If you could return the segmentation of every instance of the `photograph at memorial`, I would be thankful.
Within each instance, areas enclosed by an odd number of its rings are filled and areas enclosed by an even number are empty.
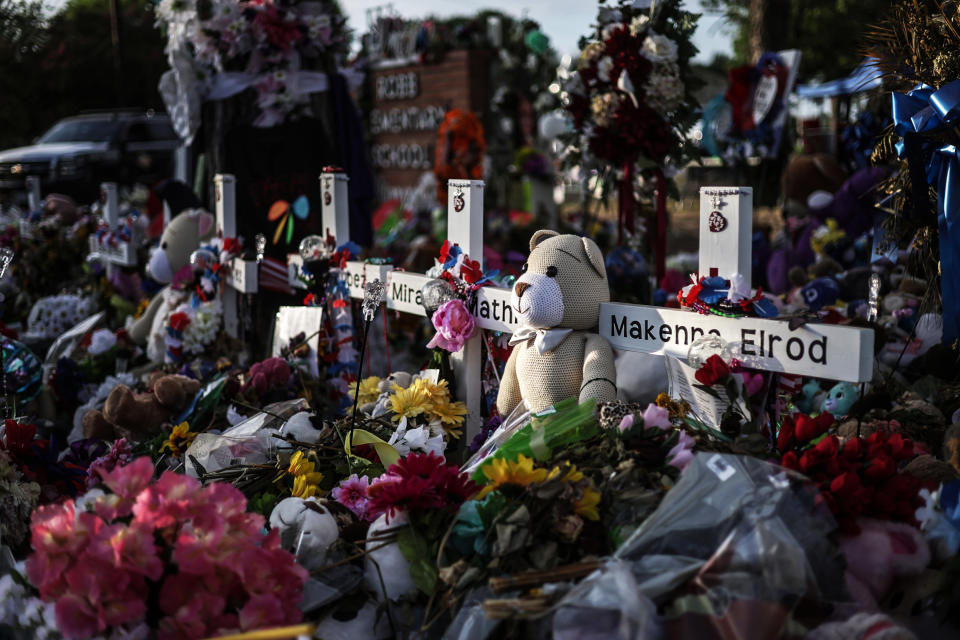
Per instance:
[[[941,640],[960,636],[960,187],[960,3],[940,0],[106,0],[0,0],[0,640]]]

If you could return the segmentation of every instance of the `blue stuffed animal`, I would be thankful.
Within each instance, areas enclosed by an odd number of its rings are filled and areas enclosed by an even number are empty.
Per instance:
[[[847,416],[851,407],[858,397],[858,390],[856,386],[849,382],[840,382],[831,388],[822,404],[821,411],[828,412],[838,418],[843,418]]]

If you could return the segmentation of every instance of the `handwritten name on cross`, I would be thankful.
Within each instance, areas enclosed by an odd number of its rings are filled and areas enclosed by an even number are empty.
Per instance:
[[[229,260],[222,300],[224,324],[225,329],[229,335],[236,338],[240,333],[240,325],[238,315],[239,294],[255,294],[258,290],[258,263],[254,260],[245,260],[238,256]],[[231,238],[238,239],[236,219],[236,178],[230,174],[218,174],[214,176],[216,232],[221,239]]]
[[[730,318],[665,308],[610,302],[601,305],[600,332],[617,349],[685,358],[693,341],[707,334],[717,335],[727,342],[739,345],[740,358],[748,368],[854,382],[868,381],[872,378],[874,334],[873,330],[826,324],[808,324],[792,331],[783,320],[752,318]],[[728,277],[739,272],[749,285],[751,269],[752,193],[750,188],[705,187],[701,189],[700,212],[700,274]]]

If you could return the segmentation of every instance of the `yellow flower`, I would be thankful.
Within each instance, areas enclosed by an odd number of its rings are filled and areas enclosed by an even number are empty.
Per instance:
[[[359,382],[359,403],[361,405],[376,401],[380,395],[379,386],[381,379],[376,376],[371,376]],[[355,399],[358,383],[354,382],[350,391],[350,398]]]
[[[448,403],[451,399],[450,391],[446,380],[441,380],[436,384],[424,378],[416,380],[411,386],[420,389],[428,396],[431,404],[435,405]]]
[[[583,472],[577,469],[576,465],[566,462],[565,465],[565,474],[562,479],[563,482],[567,482],[571,484],[575,484],[581,481],[584,477]],[[561,469],[557,468],[555,469],[558,471]]]
[[[197,434],[189,431],[189,423],[183,422],[174,427],[167,440],[162,447],[162,449],[169,450],[173,456],[178,457],[182,456],[193,442]]]
[[[548,477],[548,471],[542,468],[534,469],[534,460],[520,454],[516,462],[496,458],[482,467],[483,475],[488,479],[488,483],[475,498],[479,500],[489,493],[506,485],[525,487],[532,484],[544,482]]]
[[[601,493],[592,487],[588,487],[584,489],[582,497],[574,502],[574,512],[581,516],[594,521],[599,520],[599,515],[597,507],[601,499]]]
[[[149,306],[150,302],[150,298],[143,298],[139,302],[134,314],[134,319],[140,318],[146,311]]]
[[[445,431],[453,437],[458,438],[462,433],[459,427],[464,423],[464,418],[468,411],[464,403],[459,401],[451,402],[449,400],[443,403],[434,404],[429,411],[431,419],[439,419]]]
[[[690,406],[688,402],[684,400],[675,400],[666,393],[662,392],[656,397],[655,404],[660,407],[667,409],[671,420],[678,419],[684,419],[690,410]]]
[[[292,491],[292,496],[302,498],[304,499],[318,495],[321,491],[316,483],[311,483],[308,475],[300,475],[295,478]],[[322,474],[317,473],[322,478]]]
[[[406,389],[395,385],[391,388],[393,392],[389,399],[388,407],[395,414],[392,419],[395,421],[399,421],[401,417],[413,418],[422,414],[428,411],[431,403],[427,394],[422,388],[414,385]]]

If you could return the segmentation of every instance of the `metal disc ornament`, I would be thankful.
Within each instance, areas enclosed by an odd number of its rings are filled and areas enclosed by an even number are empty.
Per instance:
[[[213,265],[218,264],[218,257],[212,250],[200,248],[194,251],[190,254],[189,261],[191,266],[195,272],[201,272],[213,267]]]
[[[713,211],[709,216],[708,220],[709,230],[712,232],[721,232],[726,229],[728,224],[727,220],[720,211]]]
[[[332,196],[330,192],[329,191],[325,191],[323,195],[323,203],[328,206],[330,205],[332,200]]]
[[[7,393],[14,398],[17,407],[19,408],[33,400],[41,389],[43,373],[42,364],[35,354],[24,344],[4,336],[0,340],[2,345],[4,369]]]
[[[465,205],[465,200],[462,194],[463,193],[459,193],[454,196],[453,204],[454,202],[454,208],[455,212],[460,212],[464,209]]]

